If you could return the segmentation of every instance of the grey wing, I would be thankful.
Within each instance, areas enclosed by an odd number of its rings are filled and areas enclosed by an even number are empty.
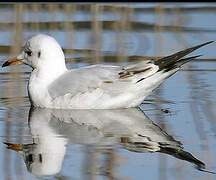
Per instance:
[[[160,71],[165,72],[170,72],[165,74],[166,76],[162,80],[173,74],[184,64],[199,56],[190,57],[182,59],[186,55],[201,47],[213,42],[214,41],[211,41],[192,47],[176,53],[169,56],[164,57],[160,59],[155,62],[151,61],[142,61],[142,62],[129,65],[123,67],[119,66],[101,65],[95,65],[69,71],[64,74],[56,80],[49,86],[48,90],[52,98],[55,98],[70,93],[75,96],[78,93],[95,91],[93,90],[99,88],[105,92],[103,93],[112,94],[112,93],[117,94],[121,93],[132,87],[136,87],[136,83],[137,84],[142,81],[142,84],[145,84],[143,80],[155,74]],[[156,84],[159,84],[163,81],[161,81]]]
[[[94,65],[82,68],[71,70],[67,72],[60,77],[51,84],[48,89],[49,93],[53,99],[54,98],[61,96],[63,96],[68,93],[75,95],[78,93],[90,92],[98,88],[103,89],[104,93],[111,94],[116,94],[122,93],[126,89],[134,85],[139,79],[144,78],[155,73],[159,69],[154,67],[155,65],[146,61],[134,64],[126,66],[122,66],[100,65]]]
[[[112,66],[92,65],[94,66],[83,67],[85,68],[74,69],[67,72],[60,77],[51,84],[48,89],[49,93],[50,94],[52,98],[57,98],[55,97],[63,96],[68,93],[75,95],[78,93],[82,93],[90,91],[101,86],[101,85],[104,81],[107,82],[114,81],[118,78],[118,74],[117,72],[119,71],[120,67],[116,66]]]

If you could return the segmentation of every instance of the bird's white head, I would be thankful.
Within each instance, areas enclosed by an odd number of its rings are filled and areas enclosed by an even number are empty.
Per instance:
[[[65,62],[65,58],[62,49],[58,43],[53,37],[43,34],[38,34],[29,39],[25,44],[23,50],[17,57],[10,59],[3,64],[2,67],[11,65],[16,64],[22,63],[26,64],[30,66],[34,69],[43,70],[57,69],[61,69],[64,70],[66,69]]]

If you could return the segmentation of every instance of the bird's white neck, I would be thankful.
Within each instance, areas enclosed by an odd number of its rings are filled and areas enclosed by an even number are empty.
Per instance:
[[[47,68],[34,69],[31,74],[31,78],[37,79],[42,82],[47,84],[48,85],[67,71],[67,69],[64,65],[64,67],[60,67],[60,66],[56,68],[52,67],[51,66],[48,70]]]
[[[37,68],[34,69],[31,74],[28,86],[28,90],[30,99],[34,104],[34,106],[41,107],[49,107],[50,105],[51,99],[49,95],[48,88],[51,83],[67,71],[65,64],[61,64],[63,65],[53,67],[49,66],[49,69],[45,68],[42,67],[37,69]]]

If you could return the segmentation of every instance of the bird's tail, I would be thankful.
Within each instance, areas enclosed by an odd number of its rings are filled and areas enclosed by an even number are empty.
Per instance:
[[[168,71],[175,68],[179,67],[184,64],[202,55],[194,56],[182,59],[181,58],[187,55],[197,49],[213,42],[215,41],[210,41],[187,49],[186,49],[176,53],[169,56],[167,56],[157,60],[154,64],[159,66],[159,70],[163,70]]]

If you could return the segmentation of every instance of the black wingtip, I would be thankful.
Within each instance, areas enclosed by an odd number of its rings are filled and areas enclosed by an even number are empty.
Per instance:
[[[181,59],[173,64],[172,64],[168,66],[167,65],[167,69],[166,67],[165,70],[166,72],[172,69],[180,67],[184,64],[193,60],[194,60],[199,57],[203,55],[195,55],[197,56],[192,56],[187,58]]]
[[[216,41],[211,40],[213,41],[209,41],[203,44],[209,44],[214,42]]]
[[[195,157],[190,153],[181,149],[178,149],[170,147],[162,147],[161,145],[160,149],[161,148],[159,152],[160,152],[164,153],[169,154],[179,159],[184,160],[191,163],[195,164],[197,167],[197,169],[205,169],[205,165],[206,167],[205,163],[204,163]]]
[[[197,58],[202,56],[204,55],[195,55],[197,56],[193,56],[193,58]]]
[[[181,58],[178,62],[189,60],[195,59],[204,55],[195,55],[197,56],[192,56],[182,59]]]
[[[209,44],[215,42],[213,41],[209,41],[207,42],[194,47],[196,49]]]
[[[186,63],[191,61],[203,55],[195,55],[197,56],[192,56],[187,58],[181,59],[175,63],[175,66],[179,67]]]
[[[173,54],[169,56],[164,57],[160,59],[155,62],[155,65],[158,65],[160,69],[161,70],[166,69],[170,69],[170,68],[175,66],[175,64],[177,64],[183,59],[180,59],[187,55],[199,48],[214,42],[215,41],[209,41],[207,42],[206,42],[202,44],[186,49]],[[184,59],[185,60],[188,58]],[[187,62],[189,61],[184,61]]]

